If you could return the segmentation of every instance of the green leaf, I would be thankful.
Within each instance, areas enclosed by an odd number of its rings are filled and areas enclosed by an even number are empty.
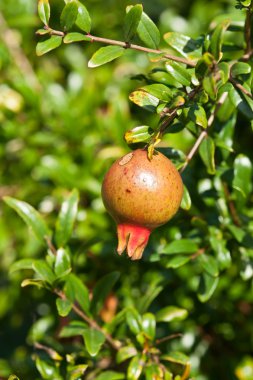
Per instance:
[[[179,364],[184,366],[189,364],[190,362],[190,361],[189,357],[184,354],[180,352],[172,352],[168,355],[164,355],[160,358],[163,360],[165,360],[174,363]]]
[[[206,52],[206,54],[205,52],[198,61],[195,68],[195,72],[196,76],[199,80],[203,80],[207,75],[211,74],[212,69],[215,63],[215,59],[214,58],[210,53]]]
[[[164,368],[161,368],[161,365],[157,364],[149,364],[145,366],[145,380],[163,379],[165,379],[167,378],[163,376],[165,375]]]
[[[8,378],[8,380],[21,380],[15,375],[10,375]]]
[[[187,36],[177,32],[169,32],[164,35],[164,39],[168,45],[176,51],[181,55],[186,58],[194,60],[198,58],[200,58],[202,51],[203,37],[201,37],[196,40],[193,39]]]
[[[56,279],[56,278],[51,268],[47,262],[43,260],[37,260],[33,262],[33,266],[32,264],[34,270],[42,281],[49,282],[47,283],[52,284]]]
[[[200,126],[205,129],[208,127],[207,118],[205,110],[202,106],[198,104],[195,104],[191,106],[188,113],[189,118],[196,124]]]
[[[189,210],[191,207],[191,198],[187,188],[186,187],[185,185],[184,188],[183,196],[180,207],[185,210]]]
[[[180,267],[187,263],[187,262],[191,260],[191,257],[189,256],[178,255],[168,259],[166,262],[166,268],[171,268],[175,269]]]
[[[230,71],[230,67],[228,63],[226,62],[221,62],[218,64],[218,68],[220,73],[221,79],[223,84],[227,83],[228,79],[229,81]]]
[[[251,73],[251,67],[248,63],[242,62],[237,62],[233,64],[231,68],[231,74],[234,78],[235,77],[242,75],[249,74]]]
[[[80,380],[83,376],[83,375],[88,367],[88,365],[86,364],[80,364],[78,365],[70,365],[67,367],[68,371],[68,380]]]
[[[39,0],[38,3],[38,14],[42,22],[43,22],[47,27],[49,22],[50,16],[50,5],[48,0]]]
[[[50,38],[42,42],[39,42],[36,47],[36,54],[39,56],[41,56],[60,46],[62,42],[62,37],[60,36],[51,36]]]
[[[59,335],[59,337],[65,338],[72,337],[80,335],[82,336],[84,332],[87,328],[87,324],[81,321],[71,321],[68,325],[63,327],[60,332]]]
[[[239,191],[245,198],[250,194],[252,187],[252,164],[250,160],[247,156],[243,154],[239,154],[236,158],[234,162],[234,173],[233,184],[233,188]]]
[[[137,355],[137,351],[135,347],[133,346],[123,346],[125,347],[121,347],[117,353],[116,358],[117,363],[119,363],[119,364],[132,357]]]
[[[76,21],[78,13],[78,5],[76,1],[75,0],[71,0],[73,1],[68,2],[63,9],[63,10],[60,17],[60,21],[63,28],[68,31],[74,24]]]
[[[143,294],[138,303],[138,309],[140,313],[141,313],[145,312],[153,301],[160,293],[163,289],[163,286],[158,284],[161,281],[154,281],[152,282],[151,282],[147,290],[146,290],[145,294]]]
[[[135,6],[129,7],[128,6],[127,11],[124,23],[124,38],[126,42],[130,42],[135,35],[137,31],[138,26],[140,22],[143,10],[143,8],[142,4],[136,4]]]
[[[230,23],[230,20],[224,20],[219,24],[218,24],[212,34],[210,41],[209,50],[214,57],[217,62],[222,58],[222,51],[221,53],[222,47],[223,37],[224,33],[228,27]]]
[[[107,323],[104,327],[107,332],[111,334],[115,331],[116,327],[124,322],[125,322],[126,315],[127,311],[127,308],[125,308],[120,311],[120,312],[116,314],[111,321]]]
[[[203,254],[198,257],[198,261],[199,261],[203,269],[210,275],[214,277],[217,277],[219,274],[219,270],[217,262],[215,258],[209,255]]]
[[[127,144],[131,144],[150,141],[151,138],[153,134],[153,130],[148,126],[137,126],[131,130],[127,131],[124,136],[124,138],[127,143]]]
[[[217,96],[217,87],[215,77],[213,74],[208,74],[210,75],[205,76],[203,80],[203,87],[206,92],[212,100],[216,100]]]
[[[156,107],[157,107],[159,103],[159,99],[142,89],[139,89],[133,92],[129,95],[129,99],[134,103],[141,107],[151,112],[156,112]]]
[[[137,334],[141,332],[142,322],[140,314],[138,313],[136,309],[132,308],[128,310],[126,314],[126,320],[129,327],[132,332],[132,333]]]
[[[90,303],[89,298],[89,292],[87,288],[83,283],[76,275],[72,273],[68,275],[64,290],[68,299],[73,302],[76,300],[81,307],[84,312],[89,312]]]
[[[181,240],[176,240],[167,245],[163,248],[162,249],[161,253],[166,254],[172,254],[170,255],[177,254],[189,254],[196,253],[198,249],[198,248],[197,244],[193,241],[189,239],[179,239]]]
[[[220,278],[211,276],[206,273],[202,273],[204,274],[201,274],[200,279],[198,291],[198,297],[201,302],[206,302],[213,294],[218,284]]]
[[[123,373],[112,371],[102,371],[104,372],[99,375],[100,376],[96,376],[96,380],[118,380],[125,379],[125,374]]]
[[[108,295],[118,279],[119,279],[120,273],[115,271],[115,272],[110,273],[101,278],[96,284],[93,290],[93,295],[91,303],[91,311],[95,313],[99,313],[99,312],[103,306],[105,300]]]
[[[30,279],[26,279],[22,281],[21,286],[22,287],[31,286],[35,286],[41,289],[41,288],[45,287],[44,282],[42,280]]]
[[[79,196],[78,192],[75,188],[69,195],[63,203],[57,220],[56,225],[55,239],[58,247],[64,247],[70,238],[71,236],[75,220],[77,213],[77,211]]]
[[[150,48],[156,49],[158,46],[160,42],[160,33],[157,27],[154,23],[145,12],[142,12],[141,19],[138,26],[137,31],[139,37],[144,44]]]
[[[76,21],[76,25],[82,30],[88,33],[90,32],[91,26],[91,19],[89,13],[84,5],[79,1],[77,1],[78,7],[78,13]]]
[[[66,317],[70,312],[72,308],[72,302],[67,299],[56,298],[56,304],[58,312],[58,314],[62,317]]]
[[[184,86],[189,86],[191,83],[192,76],[186,68],[181,64],[171,60],[170,60],[166,62],[166,69],[175,81],[183,85]]]
[[[24,258],[26,259],[22,259],[15,262],[11,265],[9,272],[12,273],[19,270],[28,269],[33,269],[33,263],[35,260],[31,258]]]
[[[166,85],[160,84],[150,84],[152,85],[147,85],[140,88],[140,89],[145,91],[157,98],[161,101],[166,102],[168,102],[174,98],[172,91]]]
[[[9,197],[7,197],[7,196],[3,198],[6,203],[17,212],[20,217],[24,220],[28,227],[30,227],[38,239],[43,243],[45,243],[45,237],[50,236],[50,231],[39,213],[32,206],[25,202]]]
[[[88,352],[91,356],[96,356],[99,351],[105,340],[105,336],[99,331],[91,328],[87,328],[83,333],[83,336],[86,348]]]
[[[105,46],[107,47],[102,47],[95,52],[92,57],[89,61],[88,63],[88,67],[92,68],[100,66],[113,60],[123,55],[123,54],[125,50],[123,47],[117,46]]]
[[[208,136],[202,141],[202,142],[199,149],[200,157],[201,155],[202,160],[206,166],[207,170],[209,174],[215,174],[215,163],[214,159],[215,151],[215,145],[213,139]]]
[[[69,254],[65,249],[61,248],[57,250],[55,262],[54,270],[57,277],[61,277],[67,275],[71,270],[71,260]]]
[[[80,33],[74,32],[73,33],[69,33],[64,37],[63,42],[67,44],[70,43],[82,41],[90,41],[92,40],[91,37],[85,35]]]
[[[130,363],[127,370],[127,379],[130,380],[138,380],[140,377],[142,373],[145,362],[143,357],[139,355],[136,355],[130,362]]]
[[[231,264],[231,256],[229,251],[226,247],[226,241],[222,240],[222,237],[219,236],[219,231],[217,235],[215,228],[210,230],[211,234],[211,235],[209,239],[211,246],[213,250],[216,255],[219,265],[220,270],[223,270],[228,268]]]
[[[250,120],[252,120],[253,118],[253,110],[251,105],[249,104],[248,99],[244,94],[238,91],[233,87],[232,87],[228,93],[230,99],[236,108],[244,115]]]
[[[142,317],[142,330],[145,334],[145,335],[148,339],[152,340],[155,338],[156,332],[156,321],[155,316],[151,313],[145,313]]]
[[[59,371],[59,368],[52,364],[42,360],[38,357],[37,357],[35,361],[37,369],[42,377],[43,379],[48,380],[53,380],[51,379],[58,380],[62,380],[62,376],[61,378]]]
[[[167,307],[160,309],[156,314],[156,321],[159,322],[170,322],[176,320],[183,320],[188,317],[188,313],[186,309],[179,308],[174,306],[167,306]]]

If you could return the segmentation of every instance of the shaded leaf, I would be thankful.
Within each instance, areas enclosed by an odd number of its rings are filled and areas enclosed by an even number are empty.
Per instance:
[[[51,36],[50,38],[42,42],[39,42],[36,47],[36,54],[39,56],[41,56],[60,46],[62,42],[62,37],[60,36]]]
[[[126,314],[126,320],[129,327],[131,331],[135,334],[137,334],[141,332],[142,321],[141,318],[140,314],[138,313],[136,309],[135,309],[132,308],[128,310]]]
[[[89,298],[89,292],[87,288],[79,278],[74,274],[69,274],[66,281],[64,290],[68,299],[73,302],[76,300],[81,307],[84,312],[89,312],[90,303]]]
[[[39,0],[38,3],[38,14],[41,20],[44,24],[48,26],[49,21],[50,17],[50,5],[48,0]]]
[[[34,259],[30,258],[24,258],[26,259],[22,259],[15,262],[11,265],[10,270],[9,272],[12,273],[19,270],[28,269],[33,269],[33,265]]]
[[[78,8],[78,12],[76,21],[76,25],[82,30],[88,33],[90,32],[91,26],[91,19],[86,7],[79,1],[77,1]]]
[[[207,128],[207,118],[205,110],[201,105],[197,104],[196,104],[192,106],[191,106],[188,113],[189,118],[195,123],[205,129]]]
[[[37,210],[35,210],[32,206],[25,202],[9,197],[3,197],[4,201],[12,208],[13,208],[24,221],[27,225],[29,227],[30,227],[36,236],[41,242],[45,243],[45,237],[50,236],[50,231],[42,217]]]
[[[248,63],[244,62],[237,62],[233,64],[231,68],[231,75],[234,77],[241,76],[239,75],[246,74],[250,74],[251,72],[251,67]]]
[[[218,284],[220,278],[211,276],[206,273],[202,273],[204,274],[201,274],[200,279],[198,291],[198,297],[201,302],[206,302],[213,294]]]
[[[120,273],[115,271],[115,272],[110,273],[101,278],[96,284],[93,290],[93,295],[91,303],[91,308],[92,312],[97,313],[100,311],[103,306],[105,300],[108,295],[118,279],[119,279]]]
[[[222,57],[222,51],[221,53],[222,48],[223,36],[225,31],[228,27],[230,23],[230,20],[224,20],[219,24],[218,24],[212,34],[210,41],[209,50],[214,57],[216,61],[219,61]]]
[[[242,93],[238,91],[233,87],[232,87],[228,93],[229,95],[229,97],[232,102],[237,109],[250,120],[252,120],[253,118],[253,111],[252,107],[249,103],[247,97]]]
[[[56,300],[56,304],[58,312],[59,315],[63,317],[67,316],[70,312],[72,308],[72,303],[68,299],[64,299],[58,298]]]
[[[51,268],[47,262],[43,260],[37,260],[33,262],[32,266],[34,270],[42,281],[49,282],[47,283],[52,284],[55,280],[56,278]]]
[[[63,203],[56,223],[56,227],[55,238],[58,247],[64,247],[68,241],[71,236],[75,220],[77,213],[77,211],[79,196],[78,192],[75,188],[69,195]]]
[[[154,23],[145,12],[142,12],[141,19],[138,26],[137,31],[139,37],[144,44],[150,48],[156,49],[158,47],[160,40],[160,33],[157,27]]]
[[[187,263],[187,262],[191,260],[191,257],[189,256],[177,255],[173,257],[166,261],[166,268],[173,268],[175,269],[180,267]]]
[[[105,336],[99,331],[91,328],[87,328],[83,333],[83,336],[86,348],[88,352],[91,356],[96,356],[99,351],[105,340]]]
[[[163,248],[161,253],[166,254],[176,254],[181,253],[188,254],[197,253],[195,252],[199,249],[198,248],[197,244],[193,241],[189,239],[179,239],[181,240],[176,240],[167,245]]]
[[[88,63],[88,67],[92,68],[97,67],[104,64],[109,62],[123,55],[123,54],[125,50],[123,47],[117,46],[105,46],[107,47],[102,47],[95,52],[92,57],[89,61]]]
[[[128,6],[127,11],[124,23],[124,37],[125,41],[130,42],[135,35],[137,31],[138,26],[142,16],[143,8],[142,4],[136,4],[135,6],[129,7]]]
[[[215,258],[209,255],[203,254],[198,257],[198,261],[199,261],[203,269],[210,275],[214,277],[217,277],[219,274],[219,270],[217,262]]]
[[[186,309],[179,308],[174,306],[167,306],[167,307],[160,309],[156,314],[156,321],[159,322],[170,322],[176,320],[184,320],[188,315],[188,313]]]
[[[59,334],[59,337],[66,338],[81,335],[83,335],[84,332],[87,328],[87,324],[81,321],[71,321],[68,325],[63,327],[61,330]]]
[[[202,141],[202,142],[200,146],[199,151],[201,157],[206,167],[209,174],[215,174],[215,163],[214,159],[215,151],[215,145],[213,139],[208,136]]]
[[[69,30],[74,24],[76,21],[78,13],[78,5],[76,1],[75,0],[71,0],[73,1],[68,2],[63,9],[63,10],[60,17],[60,21],[62,26],[65,30]]]

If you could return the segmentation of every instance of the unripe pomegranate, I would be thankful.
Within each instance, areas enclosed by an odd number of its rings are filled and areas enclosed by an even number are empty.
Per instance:
[[[117,252],[121,255],[126,248],[129,257],[133,260],[140,259],[147,244],[150,234],[155,228],[164,224],[172,218],[179,208],[182,199],[183,191],[183,185],[181,177],[177,170],[170,160],[162,154],[158,152],[154,152],[152,160],[148,160],[147,151],[142,149],[138,149],[117,160],[111,167],[105,176],[102,186],[102,196],[105,207],[117,223],[118,243]]]

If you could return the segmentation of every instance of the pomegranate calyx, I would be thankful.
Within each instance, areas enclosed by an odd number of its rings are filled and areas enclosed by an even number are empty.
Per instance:
[[[118,242],[118,246],[117,251],[120,256],[126,249],[128,255],[132,260],[136,260],[141,259],[144,250],[148,242],[151,231],[151,229],[142,226],[124,223],[122,223],[117,225]]]

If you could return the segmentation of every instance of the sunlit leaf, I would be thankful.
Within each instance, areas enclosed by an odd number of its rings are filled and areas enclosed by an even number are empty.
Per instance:
[[[171,47],[181,55],[186,58],[192,59],[193,60],[197,58],[200,58],[201,54],[201,47],[203,43],[203,37],[199,37],[201,38],[195,40],[181,33],[175,32],[169,32],[164,35],[164,39],[169,46]]]
[[[50,17],[50,5],[48,0],[39,0],[38,3],[38,14],[41,20],[44,24],[48,26],[49,21]]]
[[[142,12],[141,19],[138,25],[137,32],[139,37],[144,44],[149,47],[155,49],[158,47],[160,40],[160,33],[157,27],[154,23],[145,12]]]
[[[69,33],[64,37],[63,42],[67,44],[70,43],[82,41],[90,41],[92,40],[91,37],[85,35],[80,33],[74,32],[73,33]]]
[[[76,25],[82,30],[88,33],[90,32],[91,26],[91,19],[88,11],[84,4],[83,5],[80,1],[76,1],[78,6],[78,12],[76,21]]]
[[[100,66],[113,60],[123,55],[123,54],[125,50],[123,47],[117,46],[105,46],[107,47],[102,47],[95,52],[92,57],[89,61],[88,63],[88,67],[92,68]]]
[[[239,154],[236,158],[234,162],[234,171],[233,188],[239,191],[244,197],[248,196],[252,188],[252,164],[250,160],[247,156],[243,154]]]
[[[79,197],[78,191],[75,188],[68,196],[64,201],[61,208],[56,224],[55,239],[58,247],[64,247],[68,241],[71,236],[75,220],[77,213],[77,209]]]
[[[60,36],[51,36],[50,38],[42,42],[39,42],[36,47],[36,54],[39,56],[41,56],[60,46],[62,42],[62,37]]]
[[[62,27],[67,31],[73,26],[76,21],[78,13],[78,6],[77,1],[73,0],[73,1],[68,2],[63,9],[60,19]]]
[[[72,304],[68,299],[64,299],[58,298],[56,300],[56,304],[58,312],[60,316],[65,317],[69,314],[72,308]]]
[[[179,308],[174,306],[167,306],[167,307],[160,309],[156,314],[156,321],[159,322],[170,322],[176,320],[184,320],[188,315],[188,313],[186,309]]]
[[[208,136],[202,141],[202,142],[200,146],[199,151],[201,157],[203,161],[206,166],[207,170],[209,174],[215,174],[215,162],[214,158],[215,152],[215,145],[213,139]]]

